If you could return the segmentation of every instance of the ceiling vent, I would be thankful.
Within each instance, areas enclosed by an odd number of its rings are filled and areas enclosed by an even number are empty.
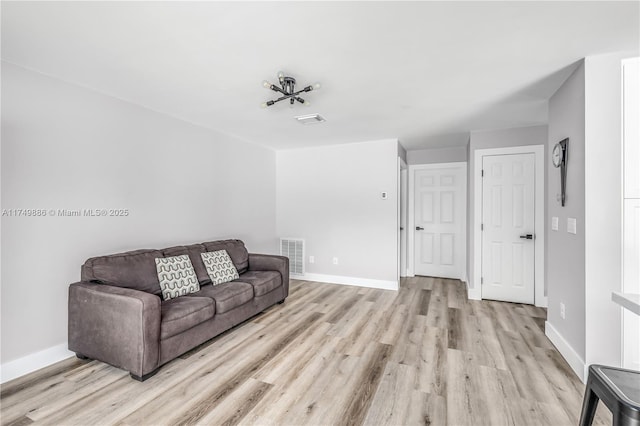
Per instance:
[[[317,114],[311,114],[298,116],[294,117],[298,122],[305,125],[321,123],[326,121],[325,118],[316,113]]]

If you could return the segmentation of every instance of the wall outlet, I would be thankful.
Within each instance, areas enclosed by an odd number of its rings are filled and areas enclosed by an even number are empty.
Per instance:
[[[309,256],[309,262],[310,264],[314,264],[315,262],[315,257],[313,256]]]
[[[333,257],[333,263],[334,265],[338,265],[338,259],[337,257]]]
[[[561,302],[560,305],[560,315],[562,319],[565,319],[565,313],[566,315],[565,308],[565,304]]]
[[[383,200],[387,200],[388,196],[388,193],[386,191],[382,191],[384,192],[381,192],[381,199]]]

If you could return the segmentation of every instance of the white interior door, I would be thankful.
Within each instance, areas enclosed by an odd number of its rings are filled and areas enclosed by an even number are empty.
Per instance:
[[[414,174],[414,250],[415,254],[414,271],[416,275],[463,279],[465,275],[465,251],[466,243],[465,238],[466,164],[454,164],[450,165],[433,165],[425,169],[417,169]]]
[[[482,163],[482,273],[481,286],[483,299],[489,299],[530,304],[534,304],[535,228],[535,154],[525,154],[483,156]]]

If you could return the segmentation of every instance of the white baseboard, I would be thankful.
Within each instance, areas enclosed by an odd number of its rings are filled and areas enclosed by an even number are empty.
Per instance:
[[[562,336],[547,320],[545,323],[545,333],[546,335],[554,345],[576,374],[583,383],[586,383],[586,378],[587,376],[586,371],[587,367],[584,360],[579,355]]]
[[[349,277],[329,275],[311,273],[307,273],[302,276],[291,276],[292,279],[296,279],[308,281],[312,281],[336,284],[348,285],[398,291],[399,286],[397,281],[390,281],[370,279],[365,278]]]
[[[67,342],[23,357],[0,365],[0,383],[4,383],[68,358],[76,355],[67,349]]]

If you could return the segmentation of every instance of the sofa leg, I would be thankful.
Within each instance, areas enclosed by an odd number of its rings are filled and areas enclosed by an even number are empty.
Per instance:
[[[87,357],[82,354],[78,353],[76,353],[76,357],[79,359],[84,360],[89,360],[91,359]]]
[[[134,375],[133,373],[130,373],[131,378],[132,378],[138,381],[143,382],[149,378],[155,375],[159,370],[159,368],[157,368],[157,369],[151,372],[141,376]]]
[[[282,300],[276,303],[280,304],[283,304],[285,301],[285,299]]]

